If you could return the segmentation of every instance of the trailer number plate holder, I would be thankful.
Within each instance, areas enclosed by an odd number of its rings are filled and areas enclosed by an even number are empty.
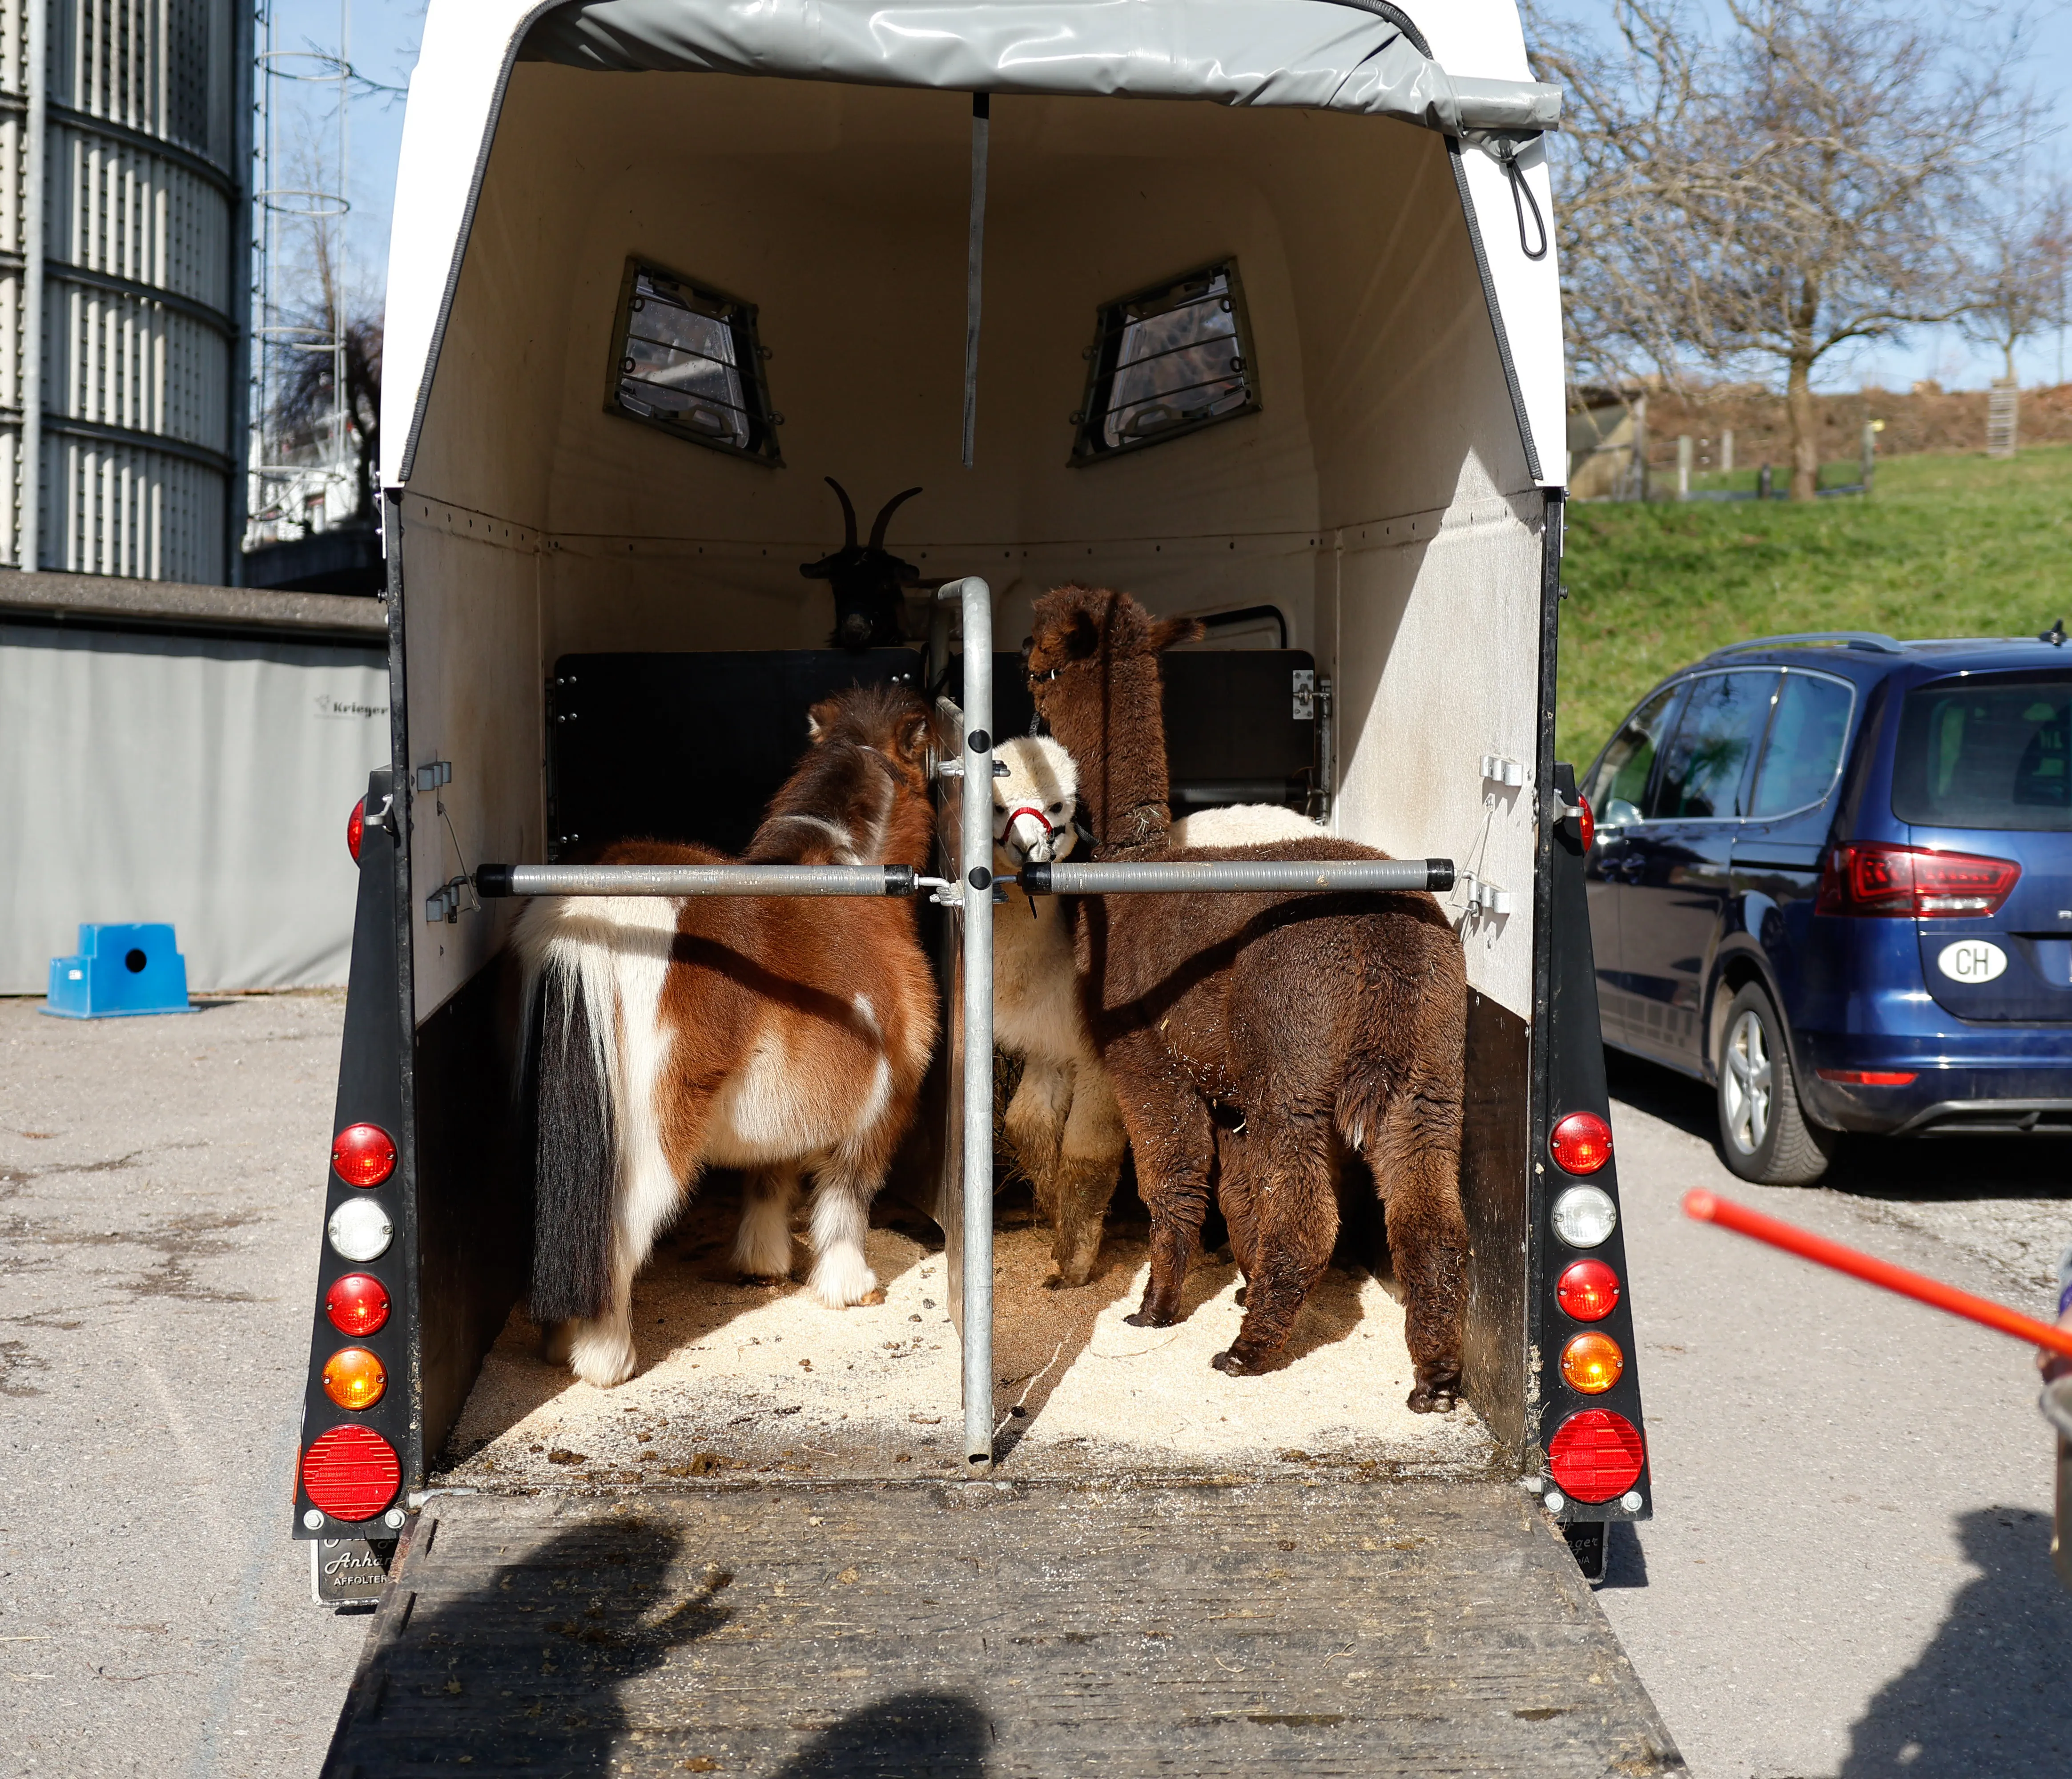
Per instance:
[[[393,1549],[393,1541],[383,1541],[380,1546],[364,1539],[327,1539],[310,1540],[313,1598],[316,1604],[325,1606],[371,1605],[377,1603],[388,1578],[388,1557]]]

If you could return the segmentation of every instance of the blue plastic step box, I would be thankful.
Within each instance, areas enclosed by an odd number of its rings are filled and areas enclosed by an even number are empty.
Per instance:
[[[51,959],[45,1012],[62,1017],[84,1018],[190,1012],[185,960],[177,948],[174,927],[167,923],[81,924],[79,928],[79,955]]]

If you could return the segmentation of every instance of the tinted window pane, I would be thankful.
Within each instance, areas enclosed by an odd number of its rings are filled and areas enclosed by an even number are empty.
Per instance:
[[[2072,715],[2072,680],[1974,680],[1928,687],[1909,693],[1903,705],[1895,766],[1893,812],[1901,820],[1922,824],[2000,829],[2072,829],[2072,797],[2068,793],[2068,717]]]
[[[735,448],[746,450],[750,442],[750,414],[742,385],[734,331],[727,318],[694,309],[644,273],[638,277],[628,318],[619,390],[620,405],[635,414],[666,418]]]
[[[1744,813],[1739,794],[1752,750],[1761,735],[1778,676],[1775,669],[1757,672],[1703,675],[1694,677],[1674,738],[1667,752],[1650,816],[1658,819],[1730,818]]]
[[[1610,744],[1586,791],[1598,821],[1614,826],[1637,818],[1676,690],[1673,686],[1650,701],[1626,721]],[[1611,814],[1610,805],[1615,799],[1633,806],[1633,813]]]
[[[1235,262],[1225,262],[1150,291],[1104,306],[1092,359],[1092,381],[1075,454],[1082,460],[1128,449],[1253,410],[1259,405],[1254,372],[1249,361],[1242,300]]]
[[[1750,807],[1750,814],[1757,817],[1775,816],[1816,804],[1826,798],[1840,770],[1853,700],[1852,688],[1836,680],[1795,672],[1785,675]]]

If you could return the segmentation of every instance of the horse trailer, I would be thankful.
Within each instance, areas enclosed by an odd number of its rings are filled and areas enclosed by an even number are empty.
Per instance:
[[[1552,750],[1565,456],[1560,314],[1544,144],[1561,96],[1530,79],[1512,0],[1065,0],[870,6],[843,0],[433,0],[408,102],[391,248],[382,450],[393,749],[352,820],[360,890],[293,1517],[325,1600],[379,1603],[326,1771],[405,1772],[433,1762],[624,1772],[1319,1769],[1659,1772],[1682,1764],[1589,1591],[1611,1526],[1652,1510],[1581,869],[1591,817]],[[1181,1322],[1153,1331],[1123,1317],[1144,1238],[1122,1194],[1092,1284],[1046,1291],[1029,1214],[995,1160],[991,931],[1028,894],[1170,887],[1097,862],[993,881],[989,750],[1033,710],[1016,645],[1047,588],[1114,586],[1206,633],[1162,659],[1173,811],[1278,802],[1389,857],[1336,880],[1338,891],[1432,887],[1466,958],[1465,1408],[1411,1415],[1402,1318],[1371,1192],[1351,1191],[1337,1257],[1280,1365],[1236,1378],[1207,1365],[1239,1285],[1227,1249],[1199,1257]],[[841,1311],[730,1272],[713,1223],[733,1187],[709,1177],[635,1288],[636,1377],[600,1391],[543,1362],[524,1313],[533,1190],[513,919],[528,895],[914,895],[944,985],[944,1036],[869,1239],[881,1299]],[[810,882],[734,865],[638,877],[595,860],[616,839],[693,840],[737,855],[805,745],[808,706],[842,686],[890,680],[945,696],[935,866],[840,866]],[[1179,863],[1195,890],[1260,888],[1259,868]]]

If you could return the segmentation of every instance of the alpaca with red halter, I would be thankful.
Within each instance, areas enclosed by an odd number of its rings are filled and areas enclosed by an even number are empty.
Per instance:
[[[874,1300],[877,1280],[862,1255],[870,1205],[909,1125],[936,1035],[936,992],[907,900],[852,898],[816,904],[790,898],[623,896],[533,901],[516,935],[537,1045],[536,1213],[531,1314],[548,1333],[547,1352],[589,1383],[609,1388],[638,1368],[629,1316],[633,1278],[707,1167],[738,1167],[747,1175],[734,1259],[745,1276],[782,1278],[792,1268],[791,1218],[804,1174],[812,1175],[811,1290],[832,1309]],[[933,719],[918,695],[898,685],[853,689],[816,705],[809,718],[812,746],[771,803],[743,862],[796,865],[924,865],[933,823],[927,782]],[[631,840],[606,848],[599,864],[697,865],[732,862],[707,848]]]

